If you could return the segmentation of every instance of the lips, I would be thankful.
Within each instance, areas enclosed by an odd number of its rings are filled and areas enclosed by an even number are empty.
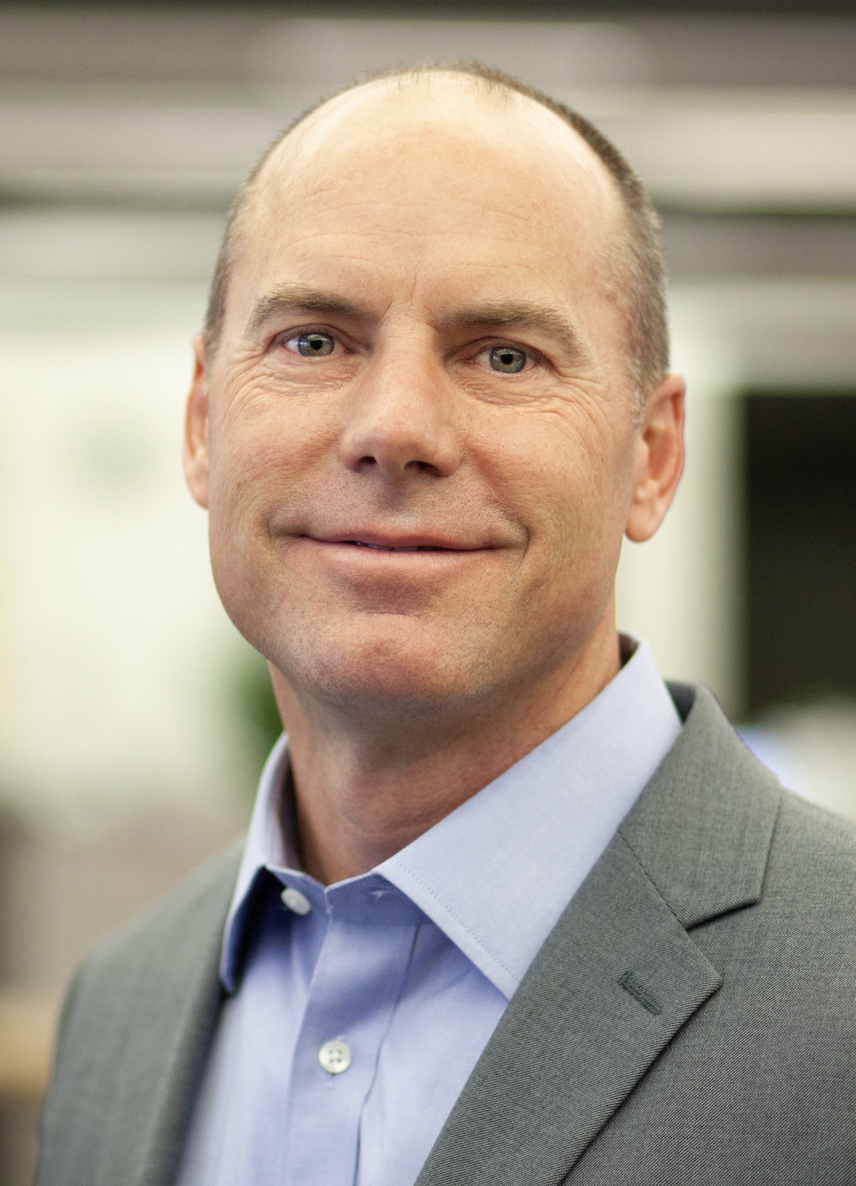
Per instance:
[[[447,548],[434,545],[424,545],[420,544],[414,545],[396,546],[384,545],[366,542],[359,540],[347,540],[341,542],[358,547],[379,551],[392,552],[434,552],[452,550]]]
[[[410,533],[402,535],[360,530],[347,530],[340,533],[308,533],[303,537],[313,542],[335,546],[356,548],[389,553],[462,553],[480,551],[483,547],[440,537],[435,535]]]

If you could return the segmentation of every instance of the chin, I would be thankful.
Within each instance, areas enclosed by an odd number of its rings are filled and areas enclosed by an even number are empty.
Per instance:
[[[460,640],[435,638],[423,626],[419,629],[351,629],[347,638],[339,642],[324,630],[325,638],[311,639],[305,634],[287,646],[279,648],[273,662],[295,689],[301,688],[314,699],[352,715],[409,718],[435,715],[479,700],[491,682],[477,659],[476,649],[461,644]]]

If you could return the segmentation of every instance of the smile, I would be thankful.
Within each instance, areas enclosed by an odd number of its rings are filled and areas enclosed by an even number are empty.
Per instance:
[[[393,552],[429,552],[448,551],[449,549],[433,545],[391,546],[369,543],[357,540],[347,540],[342,541],[350,545],[378,551]]]
[[[396,533],[349,525],[339,531],[302,533],[299,537],[307,542],[334,549],[391,554],[416,554],[456,556],[470,554],[492,549],[495,545],[491,543],[481,544],[455,537],[451,534],[427,530]]]

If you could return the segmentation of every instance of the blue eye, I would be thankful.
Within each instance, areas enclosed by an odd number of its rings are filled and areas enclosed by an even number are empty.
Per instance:
[[[334,339],[328,334],[314,331],[301,334],[290,342],[289,346],[293,342],[298,353],[307,357],[319,357],[329,355],[333,352],[335,345]]]
[[[499,372],[513,374],[522,371],[527,361],[526,354],[522,351],[508,346],[494,347],[489,354],[489,360],[491,368]]]

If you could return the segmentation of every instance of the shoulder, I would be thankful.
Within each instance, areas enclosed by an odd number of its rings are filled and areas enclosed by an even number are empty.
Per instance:
[[[764,1001],[769,1032],[787,1019],[803,1033],[823,1031],[827,1022],[851,1043],[851,1054],[856,1051],[856,824],[807,801],[786,788],[750,753],[707,695],[703,694],[692,710],[701,717],[691,731],[692,715],[685,726],[685,749],[667,781],[673,791],[679,781],[684,786],[669,802],[672,841],[679,840],[678,847],[666,861],[663,841],[656,854],[672,871],[673,902],[696,942],[724,978],[719,1007],[733,994],[744,1003]],[[695,909],[702,886],[707,909]],[[713,882],[719,881],[720,893],[710,893]]]
[[[785,947],[796,950],[791,938],[804,926],[835,933],[856,952],[856,931],[850,922],[856,911],[856,824],[816,806],[789,791],[751,754],[723,715],[710,692],[695,687],[684,700],[682,733],[619,830],[681,922],[692,930],[738,911],[727,926],[767,927],[769,934],[781,933]]]
[[[827,811],[786,790],[782,790],[761,899],[771,908],[776,906],[795,923],[802,917],[806,922],[824,919],[829,927],[837,918],[843,926],[846,940],[856,949],[856,929],[852,926],[856,912],[856,823]]]
[[[44,1110],[39,1186],[74,1186],[83,1181],[164,1181],[182,1140],[183,1125],[220,1005],[218,970],[223,929],[241,858],[238,844],[207,862],[170,893],[104,942],[84,961],[69,991],[60,1027],[54,1077]]]
[[[633,1181],[850,1184],[856,1147],[856,826],[792,794],[749,753],[708,694],[700,692],[675,747],[621,829],[625,840],[717,982],[715,989],[687,1019],[578,1166],[573,1180],[596,1183],[623,1179],[614,1167],[635,1166]],[[647,973],[653,983],[666,969],[665,955]]]
[[[214,856],[190,874],[172,891],[151,905],[98,945],[80,967],[75,982],[75,996],[84,987],[93,986],[103,979],[111,980],[147,969],[148,977],[162,967],[166,969],[178,958],[182,963],[202,946],[207,947],[211,936],[221,935],[236,879],[243,845],[242,840]]]
[[[119,930],[102,941],[83,962],[70,988],[60,1028],[60,1051],[70,1029],[74,1030],[82,1012],[97,1010],[103,1019],[120,1007],[127,1016],[132,1001],[138,1009],[150,998],[154,1008],[157,998],[181,992],[189,974],[194,979],[201,966],[209,970],[218,959],[223,929],[238,871],[243,841],[216,855],[186,877],[173,891],[151,905]]]
[[[704,817],[705,840],[713,846],[723,833],[734,848],[749,848],[754,831],[769,831],[770,866],[764,872],[765,890],[779,885],[777,857],[806,866],[804,873],[812,872],[802,887],[808,892],[817,878],[831,878],[851,893],[855,884],[852,873],[856,852],[856,823],[812,803],[783,786],[775,775],[752,754],[722,713],[712,694],[703,687],[669,684],[685,727],[651,783],[659,782],[656,799],[668,823],[674,827],[676,816],[690,812],[696,820]],[[741,827],[731,827],[736,817]],[[798,868],[790,863],[792,873]]]

